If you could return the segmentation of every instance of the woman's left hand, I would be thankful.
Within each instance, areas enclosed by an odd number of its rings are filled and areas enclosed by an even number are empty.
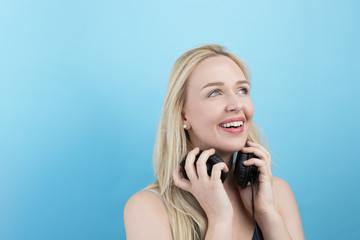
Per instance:
[[[248,147],[244,147],[241,151],[245,153],[251,153],[255,154],[259,158],[252,158],[244,162],[244,165],[247,166],[254,165],[258,167],[259,174],[258,179],[255,183],[254,190],[254,203],[256,216],[259,217],[262,215],[270,214],[276,211],[276,206],[274,198],[273,189],[273,183],[271,169],[271,157],[269,152],[261,145],[257,143],[247,141]],[[252,214],[252,196],[251,187],[249,184],[247,187],[243,188],[238,187],[242,200],[247,210]]]

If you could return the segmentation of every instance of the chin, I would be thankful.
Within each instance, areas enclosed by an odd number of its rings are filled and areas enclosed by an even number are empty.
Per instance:
[[[237,152],[241,150],[244,146],[246,142],[247,141],[242,141],[237,144],[224,146],[214,147],[216,151],[216,152],[226,154],[234,154],[232,153]]]

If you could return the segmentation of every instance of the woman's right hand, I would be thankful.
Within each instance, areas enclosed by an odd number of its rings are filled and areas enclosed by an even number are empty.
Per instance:
[[[194,163],[196,156],[199,152],[199,148],[197,147],[190,151],[186,157],[185,170],[189,179],[189,181],[181,176],[181,167],[179,164],[178,168],[173,171],[173,177],[175,185],[180,188],[191,193],[197,200],[205,212],[209,221],[209,225],[211,222],[232,221],[233,211],[232,205],[220,178],[222,171],[227,172],[229,171],[227,165],[223,162],[215,164],[212,169],[211,177],[207,174],[206,162],[210,156],[214,154],[216,150],[212,149],[203,151],[198,160],[195,167]]]

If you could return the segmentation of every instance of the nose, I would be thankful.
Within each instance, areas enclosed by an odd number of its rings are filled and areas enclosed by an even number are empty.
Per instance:
[[[241,101],[242,100],[238,98],[240,97],[235,94],[231,94],[227,96],[226,111],[229,112],[238,112],[242,109],[243,105]]]

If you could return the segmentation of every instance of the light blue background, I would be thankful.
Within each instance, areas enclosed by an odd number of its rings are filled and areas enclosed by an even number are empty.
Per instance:
[[[57,239],[125,239],[123,209],[128,198],[154,180],[152,165],[152,151],[170,69],[177,56],[201,43],[218,43],[224,45],[247,62],[252,70],[253,82],[252,97],[255,109],[255,121],[265,130],[271,149],[274,175],[284,178],[291,186],[298,203],[307,239],[356,239],[360,235],[359,138],[359,105],[360,5],[359,1],[192,1],[40,1],[0,1],[0,240]]]

